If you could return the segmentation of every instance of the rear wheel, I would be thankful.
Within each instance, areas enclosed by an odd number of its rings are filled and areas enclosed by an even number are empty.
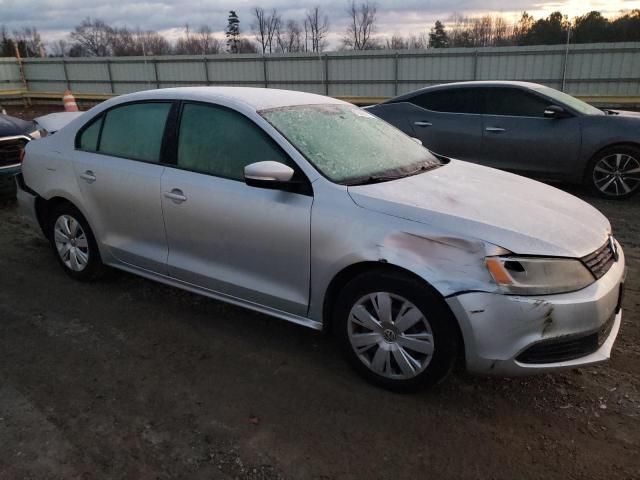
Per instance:
[[[619,146],[606,149],[598,153],[590,162],[586,177],[587,185],[597,194],[605,198],[614,199],[625,199],[640,191],[640,150],[632,147]]]
[[[48,235],[57,259],[67,274],[75,279],[83,281],[93,280],[99,276],[103,268],[95,238],[86,220],[76,208],[69,204],[61,204],[53,209],[49,216],[48,227]]]
[[[387,272],[364,274],[354,279],[344,288],[338,300],[335,311],[334,328],[346,357],[359,373],[374,384],[396,391],[409,391],[437,383],[450,372],[456,357],[458,342],[455,320],[442,300],[433,290],[418,281],[403,275]]]

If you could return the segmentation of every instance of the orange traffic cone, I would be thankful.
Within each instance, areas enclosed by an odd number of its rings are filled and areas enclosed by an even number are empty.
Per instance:
[[[79,111],[76,101],[74,97],[69,89],[67,89],[66,91],[65,89],[63,96],[63,100],[64,108],[66,112],[75,112]]]

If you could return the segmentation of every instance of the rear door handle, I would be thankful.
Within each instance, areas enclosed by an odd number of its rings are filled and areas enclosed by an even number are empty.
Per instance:
[[[414,124],[415,126],[424,127],[432,126],[432,123],[427,121],[415,121]]]
[[[90,184],[96,181],[96,177],[92,171],[88,170],[81,174],[80,173],[80,178],[81,178]]]
[[[486,126],[485,131],[493,133],[499,133],[507,131],[503,128],[499,127],[487,127]]]
[[[169,192],[165,192],[164,195],[166,198],[171,199],[174,203],[179,204],[184,203],[187,199],[187,198],[180,189],[173,189]]]

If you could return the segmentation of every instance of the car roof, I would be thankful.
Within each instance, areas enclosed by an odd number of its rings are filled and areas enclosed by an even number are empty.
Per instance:
[[[304,92],[266,88],[244,87],[179,87],[144,91],[120,96],[113,100],[112,104],[141,100],[151,100],[168,99],[202,101],[206,102],[230,104],[239,104],[257,111],[290,106],[320,104],[347,104],[346,102],[325,96]]]
[[[466,87],[486,87],[511,86],[528,89],[536,89],[544,86],[543,85],[531,82],[517,81],[506,81],[493,80],[489,81],[476,81],[454,82],[429,86],[400,95],[389,100],[386,103],[396,102],[411,98],[417,95],[428,91],[432,91]]]

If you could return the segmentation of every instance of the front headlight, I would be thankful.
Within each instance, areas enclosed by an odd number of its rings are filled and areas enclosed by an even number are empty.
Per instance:
[[[494,280],[506,294],[535,295],[563,293],[579,290],[593,283],[595,279],[583,263],[579,260],[559,258],[547,258],[508,256],[486,257],[486,265]]]

